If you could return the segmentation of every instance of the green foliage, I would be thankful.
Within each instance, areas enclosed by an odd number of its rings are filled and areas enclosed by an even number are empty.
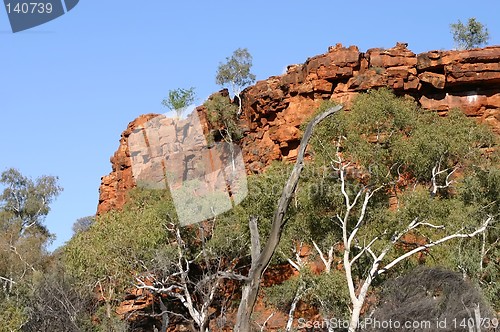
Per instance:
[[[264,243],[270,233],[271,221],[284,185],[291,171],[291,167],[282,163],[273,163],[264,173],[253,175],[248,177],[248,195],[241,203],[231,210],[217,217],[216,225],[211,239],[209,245],[213,251],[222,257],[246,257],[249,253],[250,236],[248,224],[251,216],[258,216],[258,221],[259,233],[261,238],[261,242]],[[282,257],[275,257],[278,261],[282,261]],[[294,214],[292,206],[289,213]]]
[[[300,300],[316,307],[324,317],[335,317],[339,319],[344,319],[348,316],[349,295],[345,288],[346,280],[345,276],[342,271],[334,270],[329,273],[314,274],[306,268],[300,272],[300,274],[289,279],[280,284],[265,288],[265,298],[267,302],[283,312],[288,312],[295,297],[299,296]]]
[[[398,142],[395,145],[399,161],[405,165],[407,170],[410,170],[421,181],[430,174],[433,167],[438,163],[440,164],[442,169],[460,164],[464,167],[470,166],[480,158],[482,153],[480,148],[493,145],[493,135],[486,127],[478,125],[466,117],[460,110],[455,109],[450,111],[446,118],[440,117],[434,113],[430,113],[422,117],[417,125],[409,136],[409,140],[405,137],[400,137]]]
[[[72,227],[73,233],[75,234],[79,232],[87,231],[95,221],[95,216],[85,216],[87,217],[83,217],[76,220]]]
[[[298,288],[304,288],[306,284],[302,277],[298,276],[294,276],[280,284],[275,285],[268,287],[264,288],[266,302],[274,306],[278,309],[283,312],[288,312],[290,306],[297,294]]]
[[[222,139],[229,143],[240,140],[243,136],[242,130],[238,124],[238,115],[237,117],[238,109],[227,97],[217,94],[208,99],[205,103],[207,119],[212,129],[210,133],[209,141],[219,140]]]
[[[420,109],[413,100],[397,97],[387,89],[370,91],[357,97],[350,111],[341,113],[325,121],[317,127],[312,142],[314,162],[306,166],[296,197],[298,223],[291,219],[287,227],[295,231],[305,229],[296,238],[308,237],[313,240],[326,252],[342,239],[337,216],[344,216],[346,205],[341,191],[337,160],[342,157],[342,165],[351,164],[346,170],[346,193],[353,199],[359,190],[381,188],[371,199],[363,223],[356,236],[361,246],[375,237],[379,239],[370,247],[378,253],[390,242],[394,232],[402,232],[415,217],[420,221],[446,227],[442,229],[419,227],[410,233],[413,238],[428,242],[456,232],[471,232],[484,222],[489,215],[498,218],[500,193],[500,168],[495,156],[487,156],[485,148],[497,146],[495,137],[487,127],[478,124],[458,110],[453,110],[443,117],[433,112]],[[495,221],[482,238],[455,240],[434,248],[429,253],[425,252],[421,258],[429,265],[441,265],[465,273],[481,285],[489,298],[494,301],[498,288],[492,281],[500,274],[497,266],[498,254],[498,230]],[[417,245],[403,241],[391,250],[385,259],[389,262]],[[354,268],[355,278],[363,278],[371,261],[368,256],[362,256]],[[396,275],[415,266],[417,260],[406,260],[388,274]],[[351,210],[351,218],[348,222],[350,232],[361,211],[359,205]],[[442,185],[434,194],[433,172],[443,171],[434,177],[437,185]],[[356,255],[360,246],[355,246],[351,255]],[[341,256],[343,251],[339,249],[334,255]]]
[[[343,272],[344,271],[334,270],[329,273],[323,273],[314,277],[314,288],[309,297],[309,301],[320,309],[320,312],[326,317],[335,317],[340,319],[348,317],[349,313],[349,305],[350,301],[348,292],[345,286],[346,284],[346,278]]]
[[[193,103],[195,98],[195,89],[196,88],[192,87],[188,89],[179,88],[173,90],[169,90],[168,97],[162,100],[162,104],[170,110],[176,112],[178,117],[180,117],[187,107]]]
[[[176,219],[172,202],[168,193],[164,191],[152,190],[134,189],[131,195],[130,202],[120,211],[112,211],[98,217],[87,231],[77,233],[64,248],[64,259],[67,267],[72,276],[76,278],[81,286],[94,288],[97,283],[110,293],[123,295],[123,290],[133,282],[134,274],[145,270],[144,264],[153,258],[158,247],[167,241],[167,233],[165,229],[165,224]]]
[[[220,63],[216,75],[216,83],[222,86],[230,86],[231,91],[238,100],[238,104],[237,117],[242,113],[242,102],[240,94],[244,87],[254,82],[256,77],[255,75],[251,73],[252,61],[252,57],[246,48],[239,48],[233,52],[232,56],[226,58],[226,63]]]
[[[459,49],[470,49],[480,47],[488,43],[489,35],[488,28],[474,18],[469,18],[467,23],[465,26],[459,19],[458,22],[450,25],[454,40],[456,44]]]
[[[8,301],[0,301],[0,332],[6,332],[21,331],[21,327],[26,321],[26,316],[24,310],[17,305],[14,301],[6,300]]]
[[[443,265],[463,273],[470,277],[473,282],[479,284],[485,297],[496,311],[500,306],[500,299],[498,295],[500,292],[500,286],[498,283],[500,276],[500,268],[498,264],[500,257],[500,245],[498,241],[500,235],[497,227],[493,227],[487,231],[484,235],[471,239],[461,239],[457,245],[458,249],[451,254],[443,251],[443,256],[448,255],[448,260],[443,263]],[[486,251],[484,257],[482,251]]]
[[[493,136],[485,126],[479,125],[457,110],[450,111],[447,117],[441,117],[435,113],[419,109],[413,100],[397,97],[387,89],[371,90],[355,99],[351,112],[344,112],[326,121],[318,129],[312,144],[320,162],[329,164],[335,151],[330,146],[339,146],[345,159],[356,163],[357,178],[367,175],[369,183],[375,185],[395,180],[404,172],[420,181],[428,181],[434,167],[438,165],[443,169],[459,164],[468,167],[482,155],[479,148],[493,145]]]
[[[129,324],[124,320],[122,320],[119,316],[115,315],[108,317],[103,307],[102,307],[97,310],[94,317],[98,319],[98,323],[93,326],[92,332],[127,332],[132,330],[129,328]]]
[[[500,170],[498,161],[491,160],[492,162],[479,166],[479,165],[472,167],[469,175],[460,182],[457,188],[459,195],[465,204],[472,204],[483,207],[481,211],[485,214],[494,215],[500,215],[500,204],[498,204],[500,197]]]
[[[52,237],[43,223],[45,216],[50,212],[50,204],[63,189],[57,185],[57,178],[52,176],[43,176],[35,180],[28,178],[15,169],[9,169],[1,173],[0,182],[3,186],[3,190],[0,196],[0,284],[0,320],[2,324],[0,331],[19,331],[21,326],[31,322],[29,311],[34,296],[33,289],[36,284],[38,276],[46,270],[49,260],[46,247]]]
[[[17,170],[11,168],[1,173],[0,182],[5,188],[0,196],[1,215],[2,227],[15,224],[22,232],[31,227],[38,228],[48,234],[45,227],[42,223],[45,216],[50,212],[50,204],[58,195],[63,190],[57,183],[57,177],[49,176],[43,176],[35,180],[33,180],[23,175]]]
[[[216,76],[216,83],[223,86],[227,84],[231,86],[235,94],[239,94],[242,88],[254,82],[255,80],[255,75],[251,73],[252,61],[252,56],[246,48],[239,48],[233,52],[232,56],[226,58],[226,63],[219,64]]]
[[[490,228],[482,236],[469,240],[465,239],[459,241],[459,247],[455,254],[450,256],[450,266],[455,267],[459,267],[461,271],[472,277],[474,281],[480,284],[488,300],[493,304],[494,308],[500,308],[500,299],[497,294],[500,294],[500,285],[497,281],[500,277],[500,267],[498,263],[500,259],[500,229],[497,224]],[[494,163],[474,168],[472,173],[461,182],[457,189],[458,194],[463,203],[468,205],[477,207],[476,214],[485,217],[488,215],[496,216],[497,219],[500,214],[500,180],[500,168],[497,160],[493,160]]]

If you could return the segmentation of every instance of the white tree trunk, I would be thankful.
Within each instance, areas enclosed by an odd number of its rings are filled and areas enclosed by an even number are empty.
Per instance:
[[[256,220],[250,220],[250,226],[252,242],[252,260],[248,278],[243,287],[241,302],[238,309],[237,320],[234,330],[236,332],[250,332],[250,319],[253,312],[257,297],[262,276],[268,265],[279,243],[286,222],[285,215],[298,183],[301,172],[304,166],[304,158],[307,146],[315,126],[317,125],[327,117],[341,110],[342,106],[338,105],[327,110],[313,119],[306,128],[298,150],[297,160],[284,188],[274,215],[270,234],[265,246],[261,252],[254,245],[259,239],[258,231],[256,225]]]
[[[295,310],[296,312],[296,307],[298,302],[301,298],[302,296],[303,286],[301,283],[297,289],[289,311],[287,324],[285,330],[286,332],[290,332],[292,328],[294,316]]]

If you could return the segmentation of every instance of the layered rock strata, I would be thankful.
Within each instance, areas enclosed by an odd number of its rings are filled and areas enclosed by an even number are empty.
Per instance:
[[[324,100],[333,100],[344,104],[347,110],[356,95],[369,89],[388,87],[397,94],[412,97],[424,108],[444,113],[455,107],[462,109],[466,114],[490,125],[496,133],[500,135],[500,46],[462,51],[433,51],[417,54],[408,49],[406,44],[398,43],[395,47],[388,49],[375,48],[363,53],[356,46],[344,47],[339,44],[329,48],[327,53],[308,58],[305,63],[289,66],[285,74],[259,81],[242,92],[243,110],[241,125],[245,130],[245,136],[240,143],[248,172],[256,173],[261,171],[273,160],[295,160],[301,134],[300,127]],[[153,118],[155,114],[146,114],[132,121],[122,135],[118,149],[111,159],[112,172],[101,180],[98,214],[120,207],[125,203],[126,192],[135,186],[128,140],[132,132]],[[203,107],[197,110],[203,119]]]

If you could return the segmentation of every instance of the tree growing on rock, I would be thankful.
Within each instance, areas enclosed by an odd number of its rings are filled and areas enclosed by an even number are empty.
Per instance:
[[[458,49],[466,49],[466,50],[483,46],[488,43],[489,35],[488,28],[474,18],[469,18],[467,24],[463,24],[460,20],[456,23],[450,25],[454,40],[456,44]]]
[[[232,56],[226,58],[226,62],[219,65],[216,76],[216,83],[222,86],[228,86],[233,94],[238,100],[238,115],[240,115],[242,111],[242,107],[241,92],[245,86],[252,84],[255,80],[256,76],[251,73],[252,61],[252,56],[246,48],[239,48],[233,52]]]
[[[190,89],[178,88],[173,90],[169,90],[167,98],[163,99],[162,104],[170,110],[175,111],[178,118],[180,118],[187,107],[193,103],[195,98],[195,87],[188,88]]]

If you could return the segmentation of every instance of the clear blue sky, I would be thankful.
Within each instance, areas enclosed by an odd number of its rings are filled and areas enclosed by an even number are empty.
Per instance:
[[[373,47],[392,47],[398,41],[409,43],[409,48],[417,53],[429,50],[454,48],[449,23],[475,17],[490,29],[490,45],[500,44],[500,1],[374,1],[229,1],[150,1],[82,0],[73,10],[56,20],[24,32],[12,34],[6,12],[0,9],[0,113],[2,127],[0,131],[0,171],[13,166],[27,176],[58,175],[64,191],[53,205],[45,224],[58,236],[51,248],[59,246],[72,237],[71,226],[77,218],[94,214],[96,210],[100,177],[111,171],[109,158],[117,148],[120,135],[130,121],[142,113],[167,111],[160,104],[169,89],[195,86],[201,103],[202,99],[218,89],[214,81],[217,64],[239,47],[248,47],[254,58],[254,73],[261,79],[280,74],[288,64],[304,62],[308,57],[326,52],[328,46],[340,43],[359,46],[361,52]]]

